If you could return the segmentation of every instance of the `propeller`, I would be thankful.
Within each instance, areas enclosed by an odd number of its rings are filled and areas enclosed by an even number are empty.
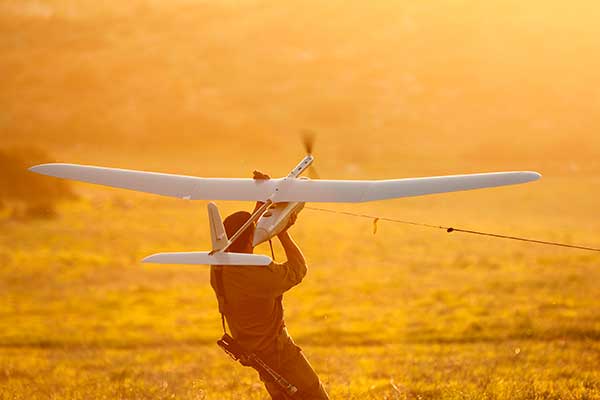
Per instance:
[[[307,172],[308,177],[312,179],[320,179],[320,177],[316,169],[316,168],[311,165],[311,166],[308,167]]]
[[[311,130],[303,130],[301,132],[302,140],[305,150],[308,155],[312,155],[315,140],[316,136],[315,132]],[[310,165],[306,172],[308,176],[312,179],[320,179],[319,175],[313,165]]]
[[[308,155],[312,155],[312,152],[316,135],[314,131],[308,130],[303,130],[301,133],[302,137],[302,141],[306,152]]]

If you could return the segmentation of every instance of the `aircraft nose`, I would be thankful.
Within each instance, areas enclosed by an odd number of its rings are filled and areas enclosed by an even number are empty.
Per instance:
[[[265,229],[261,228],[256,228],[255,232],[254,233],[253,243],[253,247],[257,246],[259,244],[264,242],[268,240],[269,238],[268,232]]]

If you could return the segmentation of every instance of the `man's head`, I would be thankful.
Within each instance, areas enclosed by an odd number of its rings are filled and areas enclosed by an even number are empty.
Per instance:
[[[253,253],[253,242],[255,227],[255,223],[252,223],[236,240],[228,249],[229,252],[246,253]],[[251,216],[250,212],[240,211],[232,214],[225,218],[223,222],[228,239],[231,238],[239,229]]]

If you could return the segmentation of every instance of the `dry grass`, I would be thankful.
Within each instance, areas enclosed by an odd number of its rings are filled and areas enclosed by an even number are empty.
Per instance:
[[[285,174],[302,155],[297,134],[302,128],[317,131],[317,166],[323,178],[384,178],[515,169],[540,170],[544,180],[530,185],[359,205],[326,205],[333,208],[546,239],[600,246],[598,98],[600,36],[596,22],[600,8],[593,2],[460,2],[445,0],[436,5],[350,2],[259,3],[255,2],[74,2],[58,1],[5,1],[0,4],[0,132],[1,144],[40,145],[61,161],[106,165],[206,176],[248,176],[255,167],[276,176]],[[383,223],[373,236],[371,221],[304,210],[293,232],[311,264],[306,281],[286,295],[286,318],[292,335],[308,354],[334,399],[600,399],[600,266],[597,254]],[[114,398],[257,399],[266,397],[254,372],[233,363],[214,345],[221,328],[206,267],[141,265],[139,260],[152,252],[208,248],[209,243],[205,203],[166,199],[76,184],[77,198],[58,204],[56,219],[20,220],[0,208],[0,399],[110,399]],[[223,215],[251,204],[221,203]]]
[[[291,332],[309,356],[335,398],[512,398],[597,398],[600,390],[599,361],[598,258],[595,254],[483,239],[380,223],[379,234],[372,236],[370,222],[306,210],[294,231],[312,265],[306,281],[286,297],[287,319]],[[26,224],[4,221],[0,241],[2,309],[0,315],[2,390],[10,398],[264,398],[253,372],[232,363],[214,344],[220,328],[215,299],[208,285],[205,267],[143,266],[138,259],[155,251],[196,249],[208,246],[204,204],[107,193],[83,187],[83,200],[63,205],[60,219]],[[590,231],[569,229],[570,216],[547,218],[542,210],[551,208],[553,187],[551,183],[479,193],[446,195],[466,207],[461,213],[444,211],[444,196],[369,205],[372,212],[428,215],[420,207],[435,207],[433,215],[446,213],[459,220],[479,219],[484,226],[507,230],[501,222],[507,214],[495,201],[518,202],[529,196],[531,201],[511,213],[510,230],[557,239],[600,242],[597,225],[587,225]],[[239,205],[223,204],[224,212],[235,210]],[[537,208],[539,215],[523,210]],[[476,211],[483,204],[487,211]]]

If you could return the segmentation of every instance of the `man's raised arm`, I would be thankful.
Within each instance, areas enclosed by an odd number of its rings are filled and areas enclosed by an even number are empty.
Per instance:
[[[306,269],[306,261],[303,254],[298,246],[291,237],[288,232],[289,227],[291,227],[295,222],[297,217],[295,213],[290,216],[290,220],[287,227],[280,233],[278,234],[278,238],[282,245],[286,254],[286,257],[289,263],[302,266]]]

